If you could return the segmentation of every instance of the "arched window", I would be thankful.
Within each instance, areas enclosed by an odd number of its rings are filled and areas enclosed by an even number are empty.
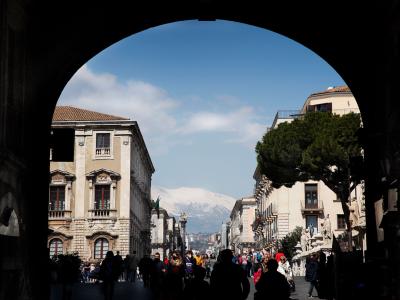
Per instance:
[[[50,251],[49,256],[50,254],[50,257],[56,256],[60,254],[63,254],[63,243],[61,239],[56,238],[51,240],[49,245]]]
[[[94,246],[94,258],[98,258],[102,259],[105,258],[106,254],[109,249],[109,243],[107,239],[103,238],[100,238],[96,240]]]

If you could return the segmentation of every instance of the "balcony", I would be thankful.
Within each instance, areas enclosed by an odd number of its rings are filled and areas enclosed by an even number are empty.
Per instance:
[[[318,200],[318,202],[311,205],[305,203],[305,200],[300,200],[301,207],[301,211],[303,215],[312,214],[322,214],[324,210],[323,202],[320,200]]]
[[[51,220],[58,220],[67,219],[71,219],[71,211],[69,210],[49,210],[48,213],[48,219]]]
[[[117,216],[117,210],[115,209],[90,209],[89,212],[89,218],[96,219],[106,219],[110,218],[111,219],[115,219]]]
[[[96,156],[111,156],[111,149],[109,148],[96,148],[96,152],[95,150]]]

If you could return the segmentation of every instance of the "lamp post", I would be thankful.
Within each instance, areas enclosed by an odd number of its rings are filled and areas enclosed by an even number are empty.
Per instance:
[[[180,226],[181,230],[182,244],[181,252],[182,258],[183,258],[185,254],[186,244],[186,229],[187,217],[186,213],[182,212],[179,218]]]

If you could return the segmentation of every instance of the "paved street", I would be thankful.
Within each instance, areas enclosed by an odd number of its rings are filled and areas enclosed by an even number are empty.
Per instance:
[[[144,288],[142,282],[140,280],[134,284],[120,282],[116,284],[114,298],[116,300],[130,300],[135,299],[149,300],[152,298],[149,290]],[[100,300],[104,298],[101,292],[101,284],[87,283],[89,284],[76,284],[73,288],[72,300]],[[304,281],[304,277],[295,277],[296,287],[296,291],[291,295],[291,299],[302,300],[308,299],[307,295],[308,283]],[[57,300],[62,299],[60,286],[53,286],[51,290],[51,296],[50,300]],[[253,300],[254,289],[254,285],[251,279],[251,291],[248,300]],[[316,298],[316,291],[314,291],[314,295]]]

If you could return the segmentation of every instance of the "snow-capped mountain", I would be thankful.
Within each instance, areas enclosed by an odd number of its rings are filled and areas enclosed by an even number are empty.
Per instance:
[[[212,233],[220,230],[222,222],[225,222],[229,217],[236,199],[226,195],[216,193],[200,188],[183,187],[174,189],[169,189],[156,186],[152,186],[152,199],[156,199],[160,195],[160,207],[166,209],[169,215],[177,217],[184,211],[188,216],[187,231],[195,233],[200,232],[207,232]]]

